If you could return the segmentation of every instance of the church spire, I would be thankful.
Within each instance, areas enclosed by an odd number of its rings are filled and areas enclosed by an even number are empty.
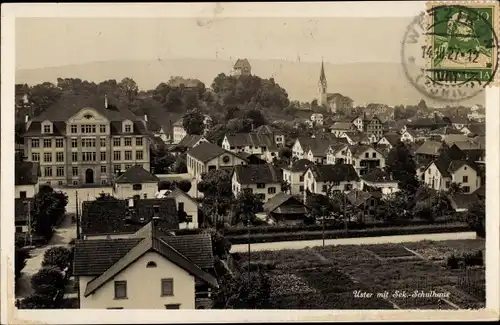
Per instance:
[[[319,81],[321,82],[319,83],[326,84],[326,76],[324,70],[324,65],[323,60],[322,58],[321,66],[320,77]]]

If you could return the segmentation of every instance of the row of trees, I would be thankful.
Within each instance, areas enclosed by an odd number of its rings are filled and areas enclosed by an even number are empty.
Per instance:
[[[50,239],[53,233],[53,229],[65,214],[68,201],[66,193],[58,191],[54,191],[53,188],[47,185],[42,185],[34,198],[34,202],[32,206],[31,214],[32,218],[32,231],[38,235],[44,236],[46,240]]]

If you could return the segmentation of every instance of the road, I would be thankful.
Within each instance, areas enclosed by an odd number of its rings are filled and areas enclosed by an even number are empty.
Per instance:
[[[476,232],[461,232],[459,233],[448,233],[428,234],[408,235],[392,236],[370,237],[355,238],[327,239],[325,241],[325,245],[355,245],[376,244],[393,243],[416,242],[425,240],[438,241],[468,239],[476,239]],[[251,251],[277,250],[288,249],[302,249],[307,247],[322,246],[323,241],[321,239],[317,240],[291,241],[264,243],[259,243],[251,244]],[[248,252],[248,244],[239,244],[231,246],[231,253],[240,252]]]
[[[52,247],[59,246],[67,246],[71,240],[71,239],[76,238],[76,225],[72,223],[71,216],[67,214],[61,224],[56,228],[52,238],[47,245],[30,250],[30,258],[26,260],[26,266],[23,268],[21,277],[17,280],[16,298],[24,298],[28,296],[32,293],[30,281],[31,280],[31,276],[38,272],[41,267],[41,265],[45,251]]]

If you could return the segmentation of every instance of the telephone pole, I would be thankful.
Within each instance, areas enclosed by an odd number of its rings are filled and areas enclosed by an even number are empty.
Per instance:
[[[77,230],[76,228],[77,235],[77,239],[80,239],[80,226],[79,209],[78,194],[77,190],[75,193],[76,199],[76,224]]]
[[[25,201],[27,205],[27,209],[28,225],[28,233],[30,245],[31,248],[32,244],[32,234],[31,217],[31,203],[28,199],[28,201]],[[26,245],[26,242],[25,243]]]

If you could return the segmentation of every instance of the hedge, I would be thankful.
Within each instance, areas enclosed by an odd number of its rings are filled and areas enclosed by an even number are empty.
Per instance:
[[[436,233],[450,233],[454,232],[471,231],[467,224],[447,224],[445,225],[431,225],[417,226],[395,227],[360,229],[354,230],[349,228],[347,232],[343,230],[327,230],[324,234],[324,239],[352,238],[363,237],[393,236],[398,235],[429,234]],[[250,243],[263,243],[268,242],[291,241],[312,240],[323,239],[323,231],[302,231],[300,232],[256,234],[252,234],[250,238]],[[248,244],[248,236],[243,235],[237,236],[225,236],[230,241],[232,245],[243,244]]]

